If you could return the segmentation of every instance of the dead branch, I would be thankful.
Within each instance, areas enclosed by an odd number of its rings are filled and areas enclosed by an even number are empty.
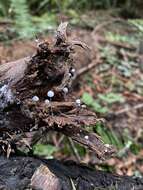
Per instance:
[[[98,40],[102,43],[108,43],[119,48],[123,48],[126,49],[134,51],[133,50],[135,51],[137,48],[135,46],[125,43],[117,42],[109,40],[102,38],[101,38]]]
[[[138,110],[143,109],[143,103],[140,103],[136,105],[131,107],[129,106],[120,110],[117,111],[113,113],[109,113],[116,116],[120,116],[120,115],[124,114],[133,110]]]
[[[100,29],[104,29],[103,28],[116,22],[124,22],[124,20],[120,18],[116,18],[114,19],[113,19],[109,21],[102,22],[102,23],[97,25],[94,29],[92,33],[92,35],[95,35],[102,30]]]
[[[99,56],[95,59],[95,60],[86,66],[78,70],[77,73],[76,78],[77,78],[84,74],[95,67],[102,62],[101,61],[101,60]]]

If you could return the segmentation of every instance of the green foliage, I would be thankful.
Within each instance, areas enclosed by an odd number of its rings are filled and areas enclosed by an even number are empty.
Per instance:
[[[57,151],[57,148],[55,146],[42,144],[36,144],[33,149],[34,151],[32,152],[36,155],[43,156],[50,158],[48,157],[52,157],[52,154]]]
[[[36,12],[47,11],[47,9],[51,9],[56,11],[65,13],[66,12],[70,9],[75,9],[77,11],[81,10],[85,10],[94,9],[98,7],[99,8],[110,8],[115,5],[115,1],[111,0],[89,0],[91,1],[83,0],[78,0],[80,1],[74,0],[60,0],[62,1],[56,0],[48,0],[40,1],[36,0],[32,0],[29,2],[31,9],[35,4],[36,6]]]
[[[12,14],[12,19],[15,23],[13,27],[14,27],[17,34],[22,38],[30,38],[34,36],[36,32],[41,32],[49,30],[45,27],[48,25],[52,30],[56,23],[55,20],[55,16],[58,12],[59,13],[65,14],[72,18],[71,23],[74,24],[80,24],[79,12],[80,13],[84,11],[99,8],[109,8],[116,7],[122,5],[124,5],[128,7],[131,6],[132,2],[128,0],[122,2],[118,0],[89,0],[91,1],[83,0],[78,0],[80,1],[72,0],[45,0],[41,1],[37,0],[6,0],[1,0],[0,7],[0,16],[6,17],[7,18],[11,16]],[[88,21],[88,26],[92,25],[92,21],[90,25]],[[142,25],[138,25],[141,27],[141,31],[142,29]],[[118,38],[117,36],[115,37],[114,35],[114,38]],[[123,36],[122,40],[125,40]],[[85,22],[81,21],[83,22],[81,25]],[[111,35],[110,38],[112,38]],[[34,20],[34,25],[33,23]]]
[[[93,89],[95,90],[96,88],[95,84],[93,83],[93,79],[90,73],[87,73],[84,77],[85,83]]]
[[[110,48],[112,47],[107,46],[104,48],[100,48],[101,50],[101,54],[102,58],[106,60],[106,64],[107,63],[110,65],[118,65],[120,63],[119,60],[116,55],[113,49]],[[108,67],[107,64],[106,67]],[[105,65],[104,66],[105,68]]]
[[[127,43],[132,45],[136,43],[136,41],[135,37],[128,35],[130,34],[126,35],[120,34],[111,32],[107,32],[106,35],[106,39],[115,42],[113,41],[118,42],[120,42]]]
[[[107,113],[108,111],[107,107],[103,107],[102,104],[101,106],[99,102],[94,100],[92,96],[88,93],[85,92],[82,97],[82,101],[87,105],[92,108],[95,112],[102,113]]]
[[[9,5],[9,1],[7,0],[1,0],[0,5],[0,16],[7,16],[8,12]]]
[[[26,0],[10,0],[11,2],[11,8],[14,15],[15,27],[16,31],[18,31],[19,36],[22,38],[30,38],[34,35],[35,29],[34,25],[32,24],[31,17],[29,12],[28,5]]]
[[[131,62],[129,61],[121,61],[121,63],[122,64],[118,65],[118,69],[123,76],[127,77],[131,77],[133,73],[133,70],[131,66]]]
[[[121,94],[117,93],[109,92],[111,93],[102,94],[98,94],[98,98],[102,100],[104,102],[108,104],[110,104],[118,102],[123,103],[125,101],[123,96]]]
[[[34,37],[36,33],[47,31],[51,29],[55,28],[56,24],[55,20],[56,20],[55,16],[56,15],[49,12],[46,13],[41,16],[42,17],[37,16],[33,16],[30,14],[29,5],[27,0],[10,0],[11,13],[13,17],[14,21],[14,27],[16,32],[20,38],[30,38]]]
[[[137,80],[136,83],[137,88],[136,89],[137,93],[143,96],[143,79],[141,80]]]
[[[61,153],[69,157],[75,155],[75,153],[73,149],[73,147],[71,147],[71,144],[69,140],[67,139],[69,138],[64,138],[63,144],[65,145],[60,149],[60,151]],[[83,146],[82,146],[79,144],[73,142],[73,145],[75,150],[80,157],[84,157],[86,154],[86,148]]]
[[[111,144],[118,148],[119,149],[123,148],[124,146],[121,140],[113,130],[105,127],[105,126],[100,123],[97,123],[95,127],[94,126],[94,131],[98,133],[102,138],[102,141],[103,139],[104,143]]]
[[[137,155],[141,150],[142,149],[142,145],[140,143],[134,142],[136,141],[132,138],[130,133],[128,129],[124,129],[123,133],[122,134],[122,138],[121,136],[122,140],[122,141],[124,145],[124,146],[118,153],[118,157],[122,157],[127,155],[125,154],[130,150],[132,153]]]
[[[133,25],[143,34],[143,19],[129,19],[128,22]]]
[[[130,0],[123,1],[117,0],[89,0],[91,1],[83,0],[78,0],[80,1],[74,0],[60,0],[62,1],[56,0],[41,0],[43,1],[35,0],[29,0],[26,1],[26,6],[30,8],[31,12],[35,14],[41,15],[48,12],[47,11],[51,12],[49,13],[55,12],[59,12],[66,13],[71,10],[75,10],[75,12],[80,11],[92,9],[101,8],[107,9],[115,7],[120,7],[121,5],[125,8],[131,7],[131,6],[135,4]],[[7,16],[8,11],[12,1],[10,1],[12,0],[1,0],[0,9],[0,15],[5,16]],[[17,1],[17,6],[19,6],[19,2],[20,3],[25,1],[21,0]],[[13,2],[15,1],[16,3],[16,0],[13,1]]]
[[[82,96],[82,100],[87,106],[91,107],[93,111],[104,114],[108,112],[109,110],[108,111],[108,106],[112,104],[115,103],[119,102],[122,103],[124,102],[124,98],[121,94],[117,93],[110,92],[110,93],[103,94],[99,94],[97,95],[98,99],[96,101],[89,93],[85,92]],[[103,104],[106,104],[107,106],[103,106]]]
[[[123,132],[122,136],[119,136],[116,131],[115,133],[114,130],[108,127],[106,127],[102,124],[101,123],[97,123],[95,127],[94,126],[94,131],[99,134],[104,142],[105,143],[114,145],[119,151],[118,150],[117,156],[120,157],[126,156],[128,151],[130,150],[133,153],[137,155],[142,148],[142,145],[140,144],[135,142],[133,138],[131,138],[131,135],[127,129]]]
[[[33,22],[36,29],[36,32],[41,32],[39,33],[43,32],[43,33],[47,31],[52,30],[56,28],[56,18],[55,14],[47,13],[46,13],[41,16],[40,17],[36,16],[32,16],[32,22]]]

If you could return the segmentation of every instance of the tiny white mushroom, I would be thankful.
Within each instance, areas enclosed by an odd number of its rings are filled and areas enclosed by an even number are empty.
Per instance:
[[[109,148],[111,146],[109,144],[105,144],[105,147]]]
[[[20,106],[21,102],[18,98],[17,103],[18,106],[19,104]]]
[[[105,153],[109,152],[108,151],[108,149],[105,149]]]
[[[63,91],[66,95],[68,93],[68,89],[69,88],[65,87],[64,86]]]
[[[83,137],[87,140],[89,139],[89,136],[87,136]]]
[[[32,132],[33,130],[33,128],[30,128],[29,131]]]
[[[50,89],[47,93],[47,96],[50,98],[54,97],[54,92],[51,90]]]
[[[77,106],[80,106],[81,102],[81,100],[80,99],[76,99],[76,101],[75,101]]]
[[[32,101],[36,102],[39,101],[39,97],[37,96],[33,96],[32,99]]]
[[[39,39],[35,39],[35,42],[38,43],[39,43]]]
[[[73,74],[75,73],[75,69],[73,67],[71,70],[72,75]]]
[[[51,102],[52,97],[54,97],[54,92],[51,90],[50,89],[47,93],[47,95],[50,99],[49,102],[50,104]],[[51,103],[50,105],[50,112],[53,116],[53,112],[52,110]]]
[[[70,73],[68,73],[69,77],[72,77],[72,74]]]
[[[47,98],[45,101],[45,104],[49,104],[50,102]]]
[[[89,185],[94,186],[94,184],[92,183]]]
[[[18,129],[17,134],[20,134],[22,132],[19,130]]]
[[[83,108],[86,108],[86,105],[84,104],[80,106]]]

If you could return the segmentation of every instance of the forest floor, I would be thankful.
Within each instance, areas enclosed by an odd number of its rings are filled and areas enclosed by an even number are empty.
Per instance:
[[[109,14],[105,15],[97,15],[95,20],[95,14],[91,13],[81,17],[82,23],[78,23],[78,26],[75,26],[68,32],[72,39],[84,41],[92,50],[84,52],[78,48],[74,56],[76,61],[77,69],[76,67],[77,73],[80,71],[79,79],[75,85],[73,93],[75,97],[80,97],[84,103],[97,113],[99,118],[104,118],[105,122],[98,122],[94,129],[102,138],[104,142],[114,145],[118,150],[118,153],[114,157],[102,162],[97,159],[93,153],[80,146],[64,136],[55,133],[45,138],[35,149],[35,154],[43,155],[47,157],[53,156],[58,159],[62,159],[66,160],[70,159],[75,160],[81,160],[81,162],[86,163],[101,169],[108,171],[116,172],[118,174],[122,174],[139,176],[143,175],[143,102],[143,46],[142,42],[143,32],[143,28],[140,29],[137,21],[129,20],[124,20]],[[19,59],[33,54],[36,48],[36,43],[32,40],[13,40],[0,42],[0,64]],[[6,25],[0,25],[0,33],[4,32],[8,26]],[[46,40],[51,40],[50,35],[45,35]],[[91,65],[90,69],[86,66]],[[48,145],[44,144],[48,141]]]

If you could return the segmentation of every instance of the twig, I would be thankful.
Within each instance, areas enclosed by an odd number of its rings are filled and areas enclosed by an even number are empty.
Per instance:
[[[98,55],[98,58],[86,66],[78,70],[77,73],[76,78],[80,77],[82,75],[90,70],[95,67],[99,64],[101,63],[100,57]]]
[[[76,148],[72,139],[68,137],[68,140],[71,147],[76,158],[79,163],[81,160],[80,156]]]
[[[132,52],[126,51],[125,50],[124,55],[130,58],[135,59],[139,58],[139,54],[136,52]],[[118,52],[119,55],[123,56],[123,52],[121,51]]]
[[[95,28],[92,33],[93,34],[95,35],[96,33],[100,31],[100,30],[106,26],[107,26],[115,22],[121,22],[125,21],[120,18],[116,18],[116,19],[108,21],[103,22],[95,27]]]
[[[128,43],[124,44],[126,43],[117,42],[109,40],[102,38],[100,38],[99,41],[105,43],[109,43],[114,46],[116,46],[120,48],[128,49],[132,50],[136,50],[136,47],[132,45],[126,44]]]
[[[72,190],[76,190],[76,188],[74,183],[71,177],[70,180],[72,186]]]
[[[141,109],[143,108],[143,103],[136,105],[132,107],[127,107],[116,112],[110,114],[116,115],[114,116],[118,116],[122,114],[123,114],[132,110],[136,110]]]

